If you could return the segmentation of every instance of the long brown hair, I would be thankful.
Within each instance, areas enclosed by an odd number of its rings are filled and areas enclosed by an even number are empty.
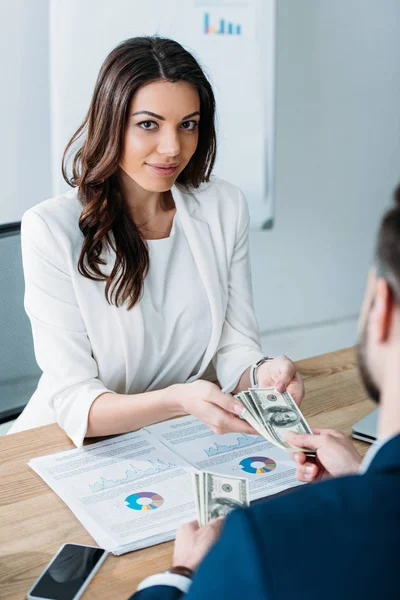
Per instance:
[[[195,153],[176,181],[183,186],[197,188],[203,182],[209,181],[216,157],[215,100],[211,85],[195,58],[176,41],[156,36],[131,38],[121,43],[107,56],[100,70],[89,109],[85,119],[68,144],[63,155],[62,168],[63,177],[71,187],[79,186],[78,195],[83,207],[79,223],[84,239],[78,263],[78,269],[81,275],[93,280],[106,281],[105,294],[108,303],[120,306],[126,302],[129,311],[138,301],[143,293],[144,280],[149,268],[149,255],[147,245],[125,207],[119,185],[117,175],[121,157],[124,133],[130,102],[135,92],[143,85],[158,80],[165,80],[170,82],[185,81],[191,83],[199,93],[201,118],[199,122],[198,144]],[[101,256],[104,247],[113,248],[116,258],[109,276],[101,271],[101,266],[107,263]],[[66,165],[68,151],[78,142],[80,146],[73,157],[72,175],[68,177]]]

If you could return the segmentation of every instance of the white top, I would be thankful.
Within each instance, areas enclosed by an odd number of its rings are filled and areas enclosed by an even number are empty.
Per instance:
[[[160,351],[154,352],[148,348],[168,345],[177,380],[189,382],[207,377],[211,364],[224,392],[231,392],[244,370],[263,356],[260,348],[258,328],[253,309],[248,254],[248,210],[243,194],[237,187],[216,178],[196,189],[182,189],[175,185],[171,189],[180,226],[183,231],[195,265],[208,301],[211,325],[205,321],[200,304],[188,307],[193,315],[191,330],[184,331],[183,322],[177,325],[181,331],[174,336],[173,330],[177,315],[181,313],[171,286],[163,306],[164,321],[170,328],[164,340],[153,338],[149,346],[148,331],[155,331],[140,301],[130,310],[107,303],[104,292],[105,282],[88,279],[78,272],[77,264],[83,241],[79,220],[82,208],[76,189],[42,202],[30,209],[23,215],[21,227],[22,252],[25,283],[25,309],[31,321],[36,359],[43,373],[36,390],[27,406],[11,429],[10,433],[57,421],[77,446],[81,445],[86,434],[88,413],[94,400],[104,392],[131,394],[161,384],[152,379],[143,381],[143,367],[159,377]],[[110,273],[115,260],[114,251],[103,249],[102,257],[106,262],[102,272]],[[184,361],[180,370],[178,358],[192,351],[192,365]],[[187,294],[192,284],[198,288],[197,276],[193,283],[188,270]],[[156,243],[174,244],[174,240],[150,242],[151,254]],[[165,381],[167,367],[164,363],[162,376]]]
[[[169,238],[155,240],[147,240],[150,257],[150,268],[145,280],[143,297],[140,302],[145,330],[145,340],[144,351],[130,393],[137,393],[165,388],[174,383],[184,383],[198,370],[207,347],[211,332],[211,315],[207,295],[178,217],[176,213]]]

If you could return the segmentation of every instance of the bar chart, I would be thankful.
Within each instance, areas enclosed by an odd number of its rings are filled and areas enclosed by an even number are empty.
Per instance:
[[[242,28],[241,24],[235,24],[222,18],[219,21],[219,26],[211,23],[210,13],[204,13],[204,33],[207,35],[242,35]]]

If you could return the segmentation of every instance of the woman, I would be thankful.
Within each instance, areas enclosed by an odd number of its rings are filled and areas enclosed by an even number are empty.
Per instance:
[[[43,372],[38,388],[11,431],[16,431],[57,421],[78,447],[85,437],[122,433],[178,415],[193,414],[219,433],[234,431],[254,433],[253,429],[236,415],[243,409],[227,392],[236,393],[249,387],[251,366],[258,385],[290,389],[298,403],[304,394],[301,379],[286,356],[264,361],[252,304],[248,258],[248,217],[245,199],[238,187],[210,177],[216,156],[215,101],[211,87],[195,58],[174,41],[155,37],[142,37],[125,40],[108,55],[101,69],[87,117],[66,148],[62,172],[73,190],[41,203],[24,213],[22,224],[23,263],[26,283],[25,306],[31,321],[37,362]],[[74,158],[71,179],[65,172],[66,153],[81,140]]]

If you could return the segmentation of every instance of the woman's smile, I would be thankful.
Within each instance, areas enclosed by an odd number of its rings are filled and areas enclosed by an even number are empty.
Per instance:
[[[169,177],[173,175],[176,171],[180,163],[170,163],[172,164],[164,163],[145,163],[153,172],[159,176],[164,177]]]

